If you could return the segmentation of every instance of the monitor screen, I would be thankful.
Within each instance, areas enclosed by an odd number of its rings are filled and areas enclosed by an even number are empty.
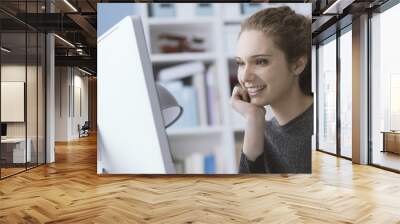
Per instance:
[[[175,173],[161,111],[150,59],[147,49],[141,18],[128,16],[98,38],[98,71],[97,80],[98,90],[97,94],[98,100],[97,108],[98,118],[98,155],[97,172],[113,174],[164,174]]]
[[[1,136],[7,136],[7,124],[5,123],[1,123]]]

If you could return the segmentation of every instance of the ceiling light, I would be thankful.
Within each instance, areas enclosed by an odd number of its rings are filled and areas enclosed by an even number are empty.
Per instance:
[[[12,51],[4,47],[1,47],[1,51],[3,51],[7,53],[10,53]]]
[[[79,70],[84,73],[90,76],[92,76],[92,74],[87,71],[82,69],[78,67],[78,71]]]
[[[73,11],[78,12],[78,10],[69,2],[67,1],[69,0],[64,0],[64,1]]]
[[[337,0],[327,8],[322,14],[339,14],[343,13],[343,10],[354,2],[354,0]]]
[[[75,48],[75,45],[74,45],[70,42],[60,36],[56,34],[54,34],[55,36],[56,37],[68,45],[74,48]]]
[[[76,51],[79,55],[83,55],[83,49],[79,48],[77,48]]]

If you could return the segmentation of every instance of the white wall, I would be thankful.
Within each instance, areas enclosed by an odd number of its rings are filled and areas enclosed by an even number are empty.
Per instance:
[[[29,84],[32,85],[36,85],[36,81],[31,81],[33,80],[32,76],[36,76],[36,67],[32,66],[28,66],[17,64],[6,64],[1,66],[1,82],[14,82],[12,81],[25,82],[26,84],[26,75],[28,76]],[[28,105],[36,99],[36,88],[32,89],[32,88],[27,89],[27,99],[28,107],[31,106],[31,108],[27,108],[27,112],[28,130],[28,137],[30,137],[29,135],[34,132],[36,133],[36,120],[37,118],[36,113],[32,112],[36,110],[37,104],[32,105]],[[7,127],[7,137],[25,137],[25,130],[26,122],[7,122],[8,126]],[[2,110],[7,110],[7,108],[2,108]]]
[[[75,90],[74,94],[75,105],[74,107],[75,113],[73,113],[72,126],[71,134],[73,138],[77,138],[79,135],[78,130],[77,128],[78,124],[83,125],[85,121],[88,121],[88,76],[82,77],[80,71],[77,75],[77,70],[75,70],[74,73],[74,81],[73,85]],[[78,104],[81,110],[80,112],[77,106]],[[80,93],[78,93],[77,94],[77,90],[80,90]],[[79,94],[80,94],[80,98],[78,98]],[[78,102],[80,99],[80,103]]]
[[[67,141],[79,138],[78,128],[78,124],[83,125],[84,122],[88,120],[88,78],[85,76],[77,69],[69,67],[56,67],[55,97],[55,121],[56,119],[55,138],[56,141]],[[81,104],[81,113],[79,107]]]
[[[55,70],[56,75],[55,76],[55,141],[65,141],[68,139],[67,130],[67,124],[68,110],[68,98],[69,100],[68,91],[68,74],[67,76],[68,71],[67,67],[56,67]]]

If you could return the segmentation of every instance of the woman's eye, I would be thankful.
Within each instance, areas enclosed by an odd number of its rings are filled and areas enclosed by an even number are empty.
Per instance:
[[[244,63],[239,61],[236,61],[236,65],[239,66],[245,65],[244,64]]]
[[[256,59],[256,64],[259,65],[264,65],[268,64],[268,60],[266,59]]]

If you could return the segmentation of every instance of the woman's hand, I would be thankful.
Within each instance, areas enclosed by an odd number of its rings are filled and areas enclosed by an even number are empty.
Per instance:
[[[255,161],[257,157],[263,153],[264,149],[264,141],[265,119],[265,108],[250,103],[250,100],[246,90],[239,85],[236,85],[233,90],[231,99],[231,103],[234,109],[242,115],[245,119],[245,130],[243,146],[243,152],[250,161]]]
[[[234,109],[239,113],[246,119],[250,117],[254,118],[255,117],[262,117],[264,120],[265,114],[266,112],[264,107],[261,107],[250,103],[250,98],[246,90],[239,84],[238,84],[234,87],[231,98],[231,103]]]

